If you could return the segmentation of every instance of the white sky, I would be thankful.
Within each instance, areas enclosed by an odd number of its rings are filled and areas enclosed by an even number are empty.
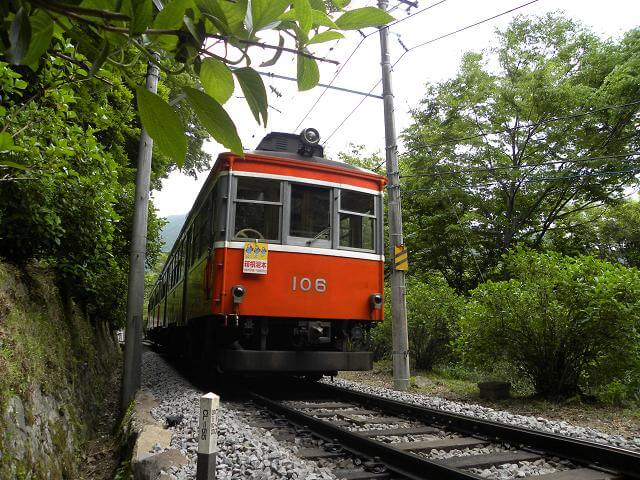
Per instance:
[[[394,69],[392,82],[395,97],[396,127],[398,135],[410,125],[409,109],[416,107],[423,96],[425,83],[445,80],[455,75],[463,53],[470,50],[478,51],[495,44],[495,28],[504,29],[516,14],[540,15],[550,11],[562,10],[568,17],[581,22],[603,37],[618,37],[631,28],[638,26],[640,17],[640,1],[636,0],[541,0],[536,3],[487,23],[407,53]],[[404,51],[396,35],[408,48],[522,4],[527,0],[449,0],[444,3],[396,25],[391,28],[389,40],[392,64]],[[306,92],[298,92],[295,82],[263,77],[269,98],[269,121],[266,129],[256,123],[243,98],[235,98],[242,93],[238,86],[233,97],[225,106],[235,122],[245,148],[253,149],[268,131],[292,132],[324,89],[320,86]],[[329,140],[325,147],[325,156],[335,158],[340,151],[346,151],[350,143],[364,146],[367,153],[384,151],[383,101],[368,97],[351,117]],[[380,78],[380,45],[377,33],[367,38],[337,78],[333,85],[367,92]],[[162,190],[151,193],[160,216],[188,213],[208,173],[204,172],[195,180],[175,171],[164,181]],[[311,126],[319,130],[323,142],[363,97],[329,89],[299,129]],[[312,49],[314,54],[344,62],[361,39],[360,33],[347,31],[345,40],[319,45]],[[284,52],[278,63],[268,70],[277,74],[295,77],[296,58]],[[339,67],[331,64],[321,63],[321,83],[329,83]],[[256,47],[253,51],[254,67],[271,56],[271,52],[264,53]],[[225,148],[212,141],[203,147],[215,157]],[[374,0],[354,0],[349,8],[376,4]],[[391,13],[397,19],[407,16],[405,8],[398,8]],[[418,10],[437,1],[419,0]],[[274,87],[283,96],[277,97],[269,87]],[[397,0],[390,0],[390,6],[398,4]],[[381,94],[380,85],[373,93]],[[271,43],[273,38],[265,37]]]

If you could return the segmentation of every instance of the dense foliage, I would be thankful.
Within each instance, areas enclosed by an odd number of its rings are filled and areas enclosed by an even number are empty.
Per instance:
[[[96,80],[87,82],[79,81],[84,75],[79,67],[52,56],[36,73],[26,69],[12,69],[0,62],[0,87],[4,135],[11,135],[11,149],[4,153],[1,163],[22,166],[8,169],[0,188],[0,255],[11,262],[23,264],[33,259],[51,263],[67,291],[94,313],[116,325],[122,322],[127,280],[130,232],[134,186],[134,169],[139,131],[135,117],[132,92],[114,75],[109,76],[108,85]],[[159,251],[159,222],[151,208],[149,228],[149,261],[153,262]],[[154,176],[162,175],[167,164],[159,158]]]
[[[640,359],[640,271],[603,261],[590,256],[566,257],[556,253],[538,253],[518,248],[504,257],[504,266],[511,279],[497,282],[488,281],[472,291],[465,313],[461,321],[457,347],[466,362],[478,368],[503,359],[531,380],[538,393],[544,395],[562,395],[573,394],[590,387],[602,386],[614,381],[629,381],[628,372],[639,369]]]
[[[459,318],[464,308],[464,299],[453,290],[439,272],[432,272],[419,279],[415,277],[409,278],[406,285],[406,298],[408,315],[409,345],[411,360],[416,368],[430,370],[437,363],[442,363],[450,360],[451,347],[450,343],[454,337]],[[373,334],[374,349],[378,358],[388,355],[391,350],[391,322],[390,305],[388,301],[385,306],[385,321],[374,329]]]
[[[640,84],[640,29],[629,31],[619,40],[602,40],[579,24],[553,13],[544,17],[518,17],[498,37],[497,47],[485,53],[466,53],[455,79],[427,86],[426,96],[413,112],[414,123],[404,133],[407,149],[400,162],[406,239],[412,266],[406,287],[411,360],[418,369],[444,368],[469,372],[479,378],[511,380],[544,396],[564,396],[586,392],[607,400],[640,400],[640,316],[638,312],[640,289],[638,266],[640,257],[640,202],[628,196],[638,187]],[[390,321],[386,320],[373,336],[377,356],[392,350]],[[352,164],[373,165],[356,147],[342,156]]]
[[[180,96],[212,137],[230,150],[242,154],[242,145],[234,124],[222,105],[232,96],[237,82],[257,122],[266,125],[268,114],[266,90],[259,74],[251,67],[250,46],[274,52],[274,56],[261,66],[273,66],[285,50],[296,55],[298,88],[303,91],[314,87],[319,81],[318,58],[309,52],[310,46],[342,38],[341,30],[354,30],[388,23],[393,17],[378,8],[368,7],[343,11],[348,1],[338,0],[326,3],[320,0],[258,0],[233,2],[225,0],[173,0],[162,2],[150,0],[97,0],[44,2],[36,0],[11,0],[0,4],[0,50],[7,61],[15,65],[26,65],[36,71],[40,61],[60,43],[72,42],[87,62],[85,75],[100,77],[106,67],[118,70],[137,93],[138,110],[144,126],[161,151],[179,165],[183,164],[190,143],[185,131],[185,117],[178,112],[181,108],[146,90],[136,77],[140,66],[150,60],[170,77],[185,72],[200,79],[204,92],[191,85],[181,85]],[[74,52],[69,55],[55,54],[73,64],[80,61]],[[265,42],[262,37],[270,31],[273,43]],[[292,47],[286,46],[287,39],[293,39]]]
[[[401,160],[407,238],[417,268],[440,270],[452,285],[463,291],[473,288],[513,245],[521,243],[540,249],[551,231],[557,239],[583,223],[582,212],[618,201],[637,183],[639,170],[634,160],[640,152],[640,136],[637,125],[640,102],[640,29],[629,31],[618,41],[605,41],[573,21],[551,14],[540,18],[517,17],[506,30],[498,33],[498,46],[490,52],[465,54],[456,78],[429,86],[420,107],[412,111],[414,124],[404,132],[409,152]]]

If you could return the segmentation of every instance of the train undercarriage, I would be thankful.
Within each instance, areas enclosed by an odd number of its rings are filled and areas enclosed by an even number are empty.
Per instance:
[[[365,321],[299,319],[286,319],[267,317],[248,317],[229,315],[191,319],[186,326],[174,326],[152,329],[147,332],[148,339],[157,344],[166,352],[202,365],[209,365],[220,373],[254,373],[267,372],[297,375],[334,375],[341,370],[371,370],[373,362],[373,353],[367,350],[371,322]]]

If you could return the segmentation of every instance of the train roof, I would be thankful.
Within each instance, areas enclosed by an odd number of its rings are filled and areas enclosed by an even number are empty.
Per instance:
[[[279,151],[263,150],[254,150],[250,151],[246,151],[243,153],[253,155],[275,157],[314,163],[342,168],[349,170],[352,170],[365,173],[376,174],[374,172],[339,161],[331,160],[325,157],[313,156],[305,156],[295,153]]]

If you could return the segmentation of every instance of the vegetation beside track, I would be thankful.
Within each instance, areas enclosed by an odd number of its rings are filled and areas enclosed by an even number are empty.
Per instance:
[[[5,263],[0,264],[0,478],[82,478],[79,467],[83,450],[93,436],[93,431],[105,410],[105,401],[117,393],[111,381],[115,370],[120,366],[120,351],[106,324],[91,322],[85,312],[67,295],[61,294],[55,284],[55,275],[52,270],[35,264],[29,264],[24,271]]]
[[[640,176],[636,158],[640,154],[637,124],[640,113],[640,29],[635,28],[614,39],[603,39],[581,24],[554,12],[538,17],[517,16],[506,29],[497,31],[494,47],[482,52],[467,51],[454,78],[427,85],[425,96],[412,112],[413,124],[404,131],[405,151],[400,161],[406,241],[410,262],[406,291],[411,361],[416,369],[428,371],[444,364],[455,370],[477,370],[481,379],[507,380],[539,396],[550,398],[596,397],[603,403],[636,406],[640,401],[640,236],[640,202],[636,199]],[[372,333],[376,357],[388,357],[392,347],[390,322],[386,321]],[[375,168],[382,164],[357,146],[341,157],[350,163]]]

